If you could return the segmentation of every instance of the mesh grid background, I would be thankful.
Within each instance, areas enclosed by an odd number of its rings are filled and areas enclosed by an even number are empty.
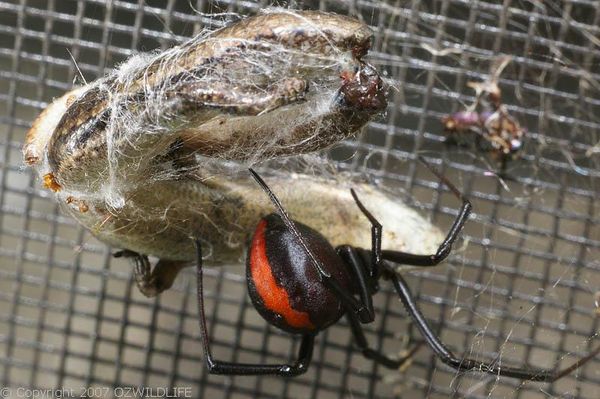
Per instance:
[[[455,351],[488,360],[501,356],[502,362],[549,367],[569,364],[600,344],[595,338],[600,326],[595,294],[600,290],[600,213],[596,201],[600,191],[600,2],[582,0],[533,2],[437,1],[342,1],[302,2],[301,8],[321,9],[360,17],[377,31],[371,60],[396,83],[387,113],[373,122],[359,139],[342,144],[329,153],[345,167],[369,175],[381,183],[398,188],[399,196],[443,229],[449,226],[458,205],[414,159],[417,151],[438,159],[440,168],[474,202],[475,214],[465,230],[465,245],[436,270],[410,272],[407,277],[428,319]],[[51,196],[22,164],[21,145],[32,120],[52,99],[70,88],[78,73],[67,49],[86,78],[91,81],[135,52],[168,47],[203,29],[219,26],[221,22],[193,11],[253,14],[268,3],[187,1],[0,0],[0,387],[56,388],[113,387],[191,387],[194,398],[368,398],[416,397],[597,398],[600,385],[600,358],[553,385],[528,383],[473,374],[458,374],[437,362],[428,350],[422,349],[406,372],[389,371],[363,359],[352,347],[349,331],[342,321],[319,336],[309,373],[294,379],[207,376],[199,342],[194,282],[191,271],[177,280],[176,287],[153,301],[145,298],[132,286],[130,265],[111,257],[112,251],[59,212]],[[527,130],[525,156],[508,164],[513,179],[504,185],[489,174],[486,155],[445,144],[439,118],[474,100],[465,83],[487,79],[494,57],[502,53],[515,57],[500,78],[504,102]],[[289,336],[267,328],[248,302],[240,265],[209,270],[206,280],[213,349],[220,358],[250,361],[282,361],[296,353]],[[370,342],[390,353],[401,350],[413,332],[397,299],[387,291],[377,297],[378,318],[367,329]]]

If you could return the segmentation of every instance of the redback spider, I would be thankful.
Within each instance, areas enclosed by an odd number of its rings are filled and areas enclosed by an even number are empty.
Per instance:
[[[215,374],[240,375],[269,375],[294,376],[305,373],[311,361],[315,336],[345,315],[357,344],[364,356],[388,368],[400,368],[424,342],[416,344],[405,357],[392,358],[369,347],[361,325],[374,321],[375,316],[372,300],[381,278],[391,281],[401,301],[429,347],[442,362],[457,370],[481,372],[533,381],[552,382],[570,373],[600,353],[600,347],[564,370],[507,367],[497,362],[487,363],[466,357],[458,357],[440,340],[419,309],[406,281],[387,262],[426,267],[437,265],[449,255],[453,244],[470,214],[471,204],[448,180],[422,160],[428,167],[462,202],[461,208],[446,238],[433,255],[421,255],[381,249],[382,226],[359,200],[353,189],[351,193],[358,207],[372,224],[372,247],[370,251],[345,245],[334,248],[320,233],[301,223],[292,221],[275,195],[259,175],[250,168],[250,172],[279,211],[261,219],[254,233],[247,259],[247,280],[250,297],[258,312],[271,324],[290,333],[302,335],[297,361],[292,364],[258,364],[236,363],[215,360],[211,353],[204,306],[202,274],[202,251],[200,241],[195,239],[197,251],[197,280],[201,338],[209,372]]]

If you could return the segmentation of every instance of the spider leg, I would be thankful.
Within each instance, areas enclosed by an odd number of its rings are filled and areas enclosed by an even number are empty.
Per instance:
[[[369,220],[371,224],[371,235],[372,239],[371,252],[370,276],[374,278],[378,279],[380,271],[380,265],[382,261],[382,225],[366,208],[359,199],[354,189],[351,189],[351,193],[355,202],[361,211]]]
[[[440,181],[445,184],[456,197],[462,200],[462,205],[459,212],[452,225],[446,237],[437,250],[435,254],[427,255],[418,255],[400,251],[386,250],[381,251],[382,258],[396,263],[400,263],[408,265],[425,267],[438,265],[450,254],[452,247],[469,216],[472,208],[471,204],[450,181],[443,176],[421,157],[419,158]]]
[[[202,253],[201,244],[199,240],[195,240],[195,244],[197,252],[197,298],[199,311],[199,315],[201,338],[209,373],[213,374],[236,375],[268,375],[295,376],[303,373],[307,370],[312,358],[314,343],[314,335],[310,334],[303,335],[298,354],[298,359],[293,365],[281,364],[277,365],[257,364],[227,362],[216,360],[212,357],[205,313],[203,286]]]
[[[413,320],[428,345],[442,362],[457,370],[466,371],[477,371],[495,375],[542,382],[552,382],[567,375],[580,367],[600,353],[600,346],[586,356],[565,369],[559,370],[532,368],[524,368],[506,367],[498,363],[487,363],[469,358],[459,358],[442,343],[429,324],[419,309],[405,280],[390,267],[390,266],[383,264],[384,270],[386,275],[392,282],[398,294],[408,313]]]
[[[364,262],[355,248],[347,245],[336,247],[337,254],[343,259],[345,264],[349,267],[354,277],[354,281],[357,285],[360,298],[360,304],[358,308],[351,304],[338,294],[338,298],[345,304],[349,314],[358,317],[361,323],[369,323],[373,321],[375,317],[374,307],[373,306],[372,295],[376,287],[372,286],[377,280],[369,277],[367,267],[372,262]]]
[[[391,358],[384,354],[369,347],[368,343],[360,322],[354,314],[347,313],[347,319],[356,342],[357,346],[362,350],[362,354],[367,358],[372,360],[390,369],[397,369],[403,366],[406,362],[411,360],[414,355],[422,345],[423,341],[418,343],[405,355],[396,359]]]

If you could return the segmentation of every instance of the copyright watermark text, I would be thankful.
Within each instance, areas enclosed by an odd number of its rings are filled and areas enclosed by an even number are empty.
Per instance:
[[[101,387],[95,386],[93,387],[69,388],[47,389],[36,389],[20,387],[13,388],[9,387],[0,387],[0,399],[22,398],[27,399],[51,399],[74,398],[91,398],[95,399],[100,398],[135,398],[142,399],[165,398],[175,399],[192,398],[192,387]]]

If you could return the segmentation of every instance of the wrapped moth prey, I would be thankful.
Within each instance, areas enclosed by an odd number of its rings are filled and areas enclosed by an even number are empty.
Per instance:
[[[162,53],[135,56],[105,77],[71,92],[56,100],[35,120],[26,140],[24,154],[26,163],[36,167],[45,178],[46,185],[55,191],[97,192],[113,207],[121,207],[133,185],[147,185],[150,180],[170,180],[196,167],[203,167],[199,156],[252,163],[276,156],[295,155],[324,148],[356,132],[386,106],[385,87],[376,70],[362,60],[369,49],[372,33],[367,26],[352,18],[320,12],[279,11],[248,18],[207,35],[198,37]]]
[[[260,216],[272,210],[248,174],[228,176],[213,169],[215,165],[237,162],[241,168],[274,157],[295,155],[325,148],[356,132],[386,107],[386,87],[376,70],[363,60],[370,46],[372,32],[363,23],[347,17],[320,12],[278,10],[247,18],[211,33],[202,35],[163,52],[135,56],[102,78],[68,93],[52,102],[33,123],[23,148],[25,162],[37,170],[45,185],[69,213],[104,242],[127,249],[120,254],[134,256],[144,293],[153,295],[169,286],[180,267],[195,256],[190,236],[201,237],[215,261],[241,260],[244,245]],[[346,189],[311,177],[275,179],[273,185],[296,219],[322,231],[335,243],[347,243],[357,246],[369,244],[368,224],[362,220]],[[384,221],[397,221],[387,227],[388,247],[428,251],[440,238],[430,234],[432,243],[416,232],[433,229],[419,217],[374,189],[358,186],[359,192],[372,193],[363,200],[373,208],[389,213],[376,215]],[[160,257],[158,267],[150,274],[146,254]],[[408,212],[416,223],[412,225],[400,216]],[[323,215],[314,212],[316,202],[323,207]]]

